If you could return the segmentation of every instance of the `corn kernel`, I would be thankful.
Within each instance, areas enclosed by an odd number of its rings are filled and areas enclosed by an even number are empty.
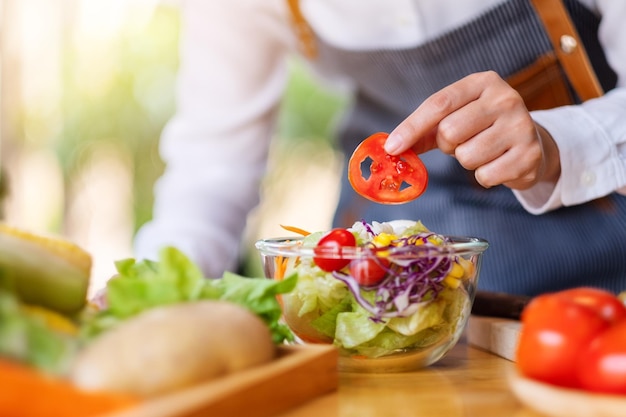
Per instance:
[[[397,236],[393,234],[385,233],[384,232],[374,236],[373,241],[376,246],[381,247],[389,246],[393,240],[397,239]]]
[[[455,278],[459,278],[459,279],[463,277],[465,272],[464,268],[458,263],[454,262],[452,267],[449,273],[449,276],[451,276]]]
[[[464,277],[470,277],[474,275],[475,271],[475,265],[469,260],[464,258],[458,257],[457,261],[464,271]]]
[[[461,280],[450,275],[447,275],[444,279],[443,281],[444,285],[452,289],[456,289],[460,286],[461,282]]]

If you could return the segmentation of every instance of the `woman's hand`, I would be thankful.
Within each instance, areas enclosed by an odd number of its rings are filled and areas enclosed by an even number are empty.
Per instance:
[[[560,166],[558,148],[548,132],[533,121],[520,95],[493,71],[472,74],[448,86],[429,97],[406,119],[396,127],[385,144],[385,151],[395,155],[411,147],[419,154],[435,148],[456,158],[464,168],[475,171],[476,181],[486,188],[502,184],[513,189],[526,189],[541,181],[556,181],[560,174]]]

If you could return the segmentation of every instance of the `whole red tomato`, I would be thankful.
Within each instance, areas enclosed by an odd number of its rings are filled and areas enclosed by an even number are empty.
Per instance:
[[[314,251],[315,255],[314,260],[315,264],[321,269],[327,272],[330,272],[342,269],[350,263],[350,259],[342,257],[343,248],[356,246],[356,238],[348,229],[337,228],[330,231],[320,239]]]
[[[592,310],[597,314],[612,323],[619,321],[626,318],[626,306],[611,292],[601,289],[590,287],[578,287],[576,288],[568,289],[539,296],[532,300],[523,311],[521,319],[524,324],[529,325],[535,323],[542,324],[545,320],[545,313],[544,308],[546,298],[561,298],[586,307]]]
[[[571,299],[577,303],[584,305],[592,309],[611,323],[617,323],[626,317],[626,307],[621,300],[612,293],[608,291],[601,289],[589,287],[578,287],[557,292],[555,295]]]
[[[618,394],[626,394],[626,321],[623,320],[596,337],[582,353],[581,358],[578,362],[577,373],[582,388],[592,391],[605,393]]]
[[[580,387],[577,372],[578,360],[582,352],[596,336],[606,330],[612,324],[599,303],[581,302],[581,295],[585,292],[581,289],[577,294],[555,293],[542,295],[534,298],[522,312],[522,329],[518,344],[516,359],[517,366],[521,373],[528,377],[552,384],[569,387]],[[587,292],[587,300],[596,293],[593,289]]]

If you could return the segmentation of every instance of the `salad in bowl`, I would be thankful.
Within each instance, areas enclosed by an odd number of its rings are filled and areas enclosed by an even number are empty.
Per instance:
[[[481,238],[444,236],[431,232],[419,221],[398,220],[389,222],[356,222],[350,228],[311,233],[294,228],[286,229],[299,232],[302,236],[265,239],[256,242],[267,278],[280,280],[297,274],[297,284],[293,290],[280,296],[284,320],[300,343],[333,343],[340,351],[339,369],[346,371],[402,371],[416,369],[432,364],[444,356],[457,342],[469,317],[480,270],[482,255],[489,245]]]

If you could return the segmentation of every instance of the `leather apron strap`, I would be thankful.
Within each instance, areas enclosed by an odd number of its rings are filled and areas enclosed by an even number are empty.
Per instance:
[[[317,54],[317,46],[315,36],[307,21],[301,12],[299,2],[299,0],[287,0],[291,16],[292,22],[294,26],[298,40],[301,52],[308,58],[311,59],[315,58]]]
[[[558,59],[568,79],[581,101],[585,101],[603,95],[603,90],[592,67],[582,42],[561,0],[531,0],[533,6],[542,22],[545,29],[548,34]]]

